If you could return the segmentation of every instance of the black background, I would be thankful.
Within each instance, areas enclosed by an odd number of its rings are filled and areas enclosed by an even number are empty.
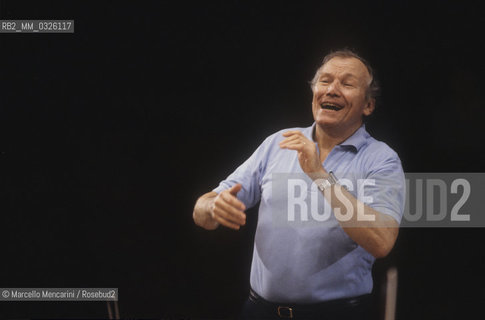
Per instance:
[[[345,47],[354,48],[374,65],[383,88],[382,100],[367,128],[377,139],[385,141],[400,154],[405,172],[482,172],[484,160],[483,48],[484,12],[474,5],[452,1],[411,2],[405,1],[366,2],[229,1],[73,1],[1,1],[1,19],[75,19],[75,34],[1,34],[0,139],[1,232],[0,287],[119,287],[121,316],[135,318],[192,317],[231,318],[247,295],[252,245],[257,210],[249,211],[248,226],[237,233],[223,228],[210,233],[193,225],[191,214],[197,196],[209,191],[250,155],[266,136],[285,127],[306,126],[312,124],[310,80],[324,55],[330,50]],[[399,268],[398,319],[457,319],[481,309],[485,295],[484,230],[470,229],[402,229],[393,252],[374,266],[377,293],[385,270],[394,265]],[[1,302],[0,315],[6,318],[57,318],[106,317],[106,305],[102,302]]]

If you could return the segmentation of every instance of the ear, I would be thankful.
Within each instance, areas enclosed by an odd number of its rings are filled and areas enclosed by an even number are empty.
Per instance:
[[[375,108],[375,100],[374,98],[370,98],[364,107],[363,114],[364,116],[368,116],[372,114]]]

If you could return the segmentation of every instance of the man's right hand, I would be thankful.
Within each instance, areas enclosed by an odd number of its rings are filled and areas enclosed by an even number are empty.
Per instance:
[[[194,222],[198,225],[208,230],[214,230],[220,225],[222,225],[237,230],[246,222],[245,206],[241,201],[236,198],[237,193],[241,190],[242,186],[241,184],[237,184],[227,190],[223,191],[218,194],[213,191],[202,195],[197,201],[194,208],[193,215]]]
[[[210,208],[210,214],[212,218],[220,224],[224,226],[228,227],[232,229],[239,230],[241,226],[245,225],[246,221],[246,214],[243,212],[246,208],[244,204],[236,197],[237,193],[241,190],[242,186],[241,184],[237,184],[232,187],[219,193],[212,201]]]

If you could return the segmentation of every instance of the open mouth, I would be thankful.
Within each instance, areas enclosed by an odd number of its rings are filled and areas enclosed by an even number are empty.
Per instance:
[[[333,103],[329,103],[325,102],[320,105],[322,109],[326,109],[331,110],[338,111],[342,109],[343,109],[343,107],[339,105]]]

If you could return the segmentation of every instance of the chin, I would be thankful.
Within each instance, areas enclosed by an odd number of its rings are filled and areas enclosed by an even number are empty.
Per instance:
[[[322,127],[332,127],[338,124],[338,122],[337,121],[333,119],[328,119],[327,117],[321,118],[323,117],[317,117],[315,120],[316,124]]]

